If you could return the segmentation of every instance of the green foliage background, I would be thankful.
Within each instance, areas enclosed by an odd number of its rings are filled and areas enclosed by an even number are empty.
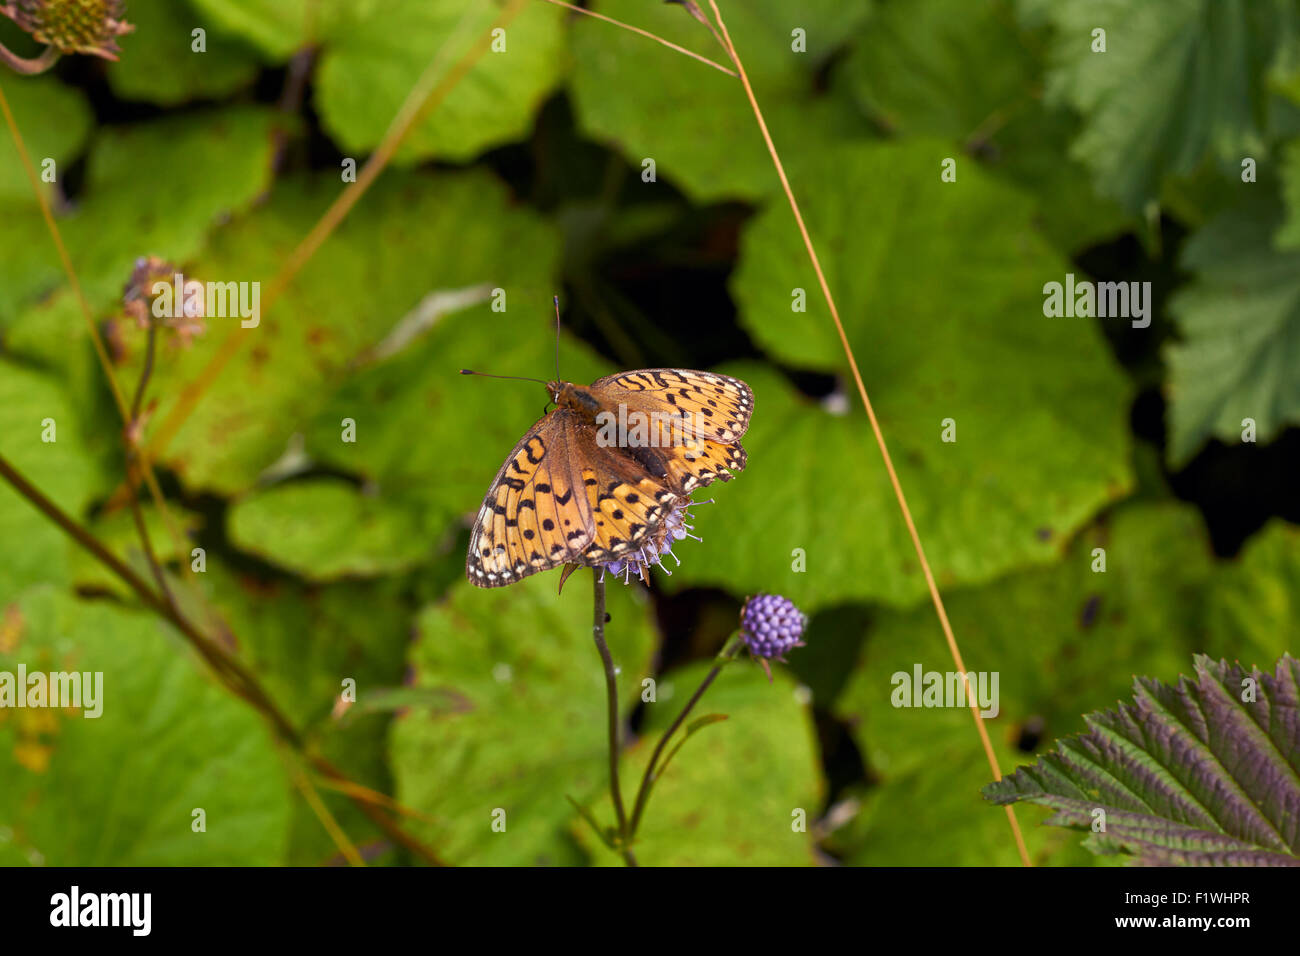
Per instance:
[[[657,864],[1010,864],[1017,861],[1004,814],[979,798],[990,775],[967,711],[892,708],[891,673],[953,669],[900,515],[788,206],[737,81],[648,40],[536,0],[506,28],[506,52],[484,54],[403,144],[395,160],[254,330],[217,318],[191,346],[165,341],[149,392],[153,429],[230,336],[242,345],[157,463],[172,509],[208,561],[193,585],[151,505],[148,525],[179,591],[198,586],[225,634],[312,743],[356,779],[420,811],[410,829],[456,864],[615,864],[581,824],[567,794],[608,820],[602,688],[584,572],[558,597],[553,573],[495,592],[470,588],[461,571],[470,520],[499,462],[544,403],[538,387],[457,377],[459,367],[546,378],[553,366],[550,295],[562,293],[564,377],[580,382],[629,366],[715,367],[745,378],[757,394],[746,473],[712,494],[671,578],[610,591],[610,637],[635,732],[625,763],[630,777],[731,629],[747,594],[781,592],[812,614],[808,643],[770,683],[749,664],[726,670],[700,710],[730,715],[691,740],[657,788],[636,852]],[[754,0],[721,3],[813,234],[969,667],[1000,673],[1001,711],[988,725],[1005,772],[1081,726],[1080,715],[1126,696],[1134,673],[1172,680],[1198,651],[1265,667],[1298,641],[1300,354],[1300,6],[1292,0]],[[120,292],[138,256],[161,255],[201,280],[269,282],[342,188],[342,161],[363,162],[437,50],[443,75],[501,8],[452,0],[131,0],[121,62],[66,58],[50,75],[0,79],[31,153],[60,171],[47,189],[90,307],[115,346],[116,376],[128,392],[141,372],[144,334],[121,316]],[[93,721],[60,711],[0,711],[0,862],[7,864],[315,864],[340,860],[254,713],[220,689],[179,636],[7,486],[0,488],[0,668],[104,670],[105,716]],[[124,473],[120,422],[15,149],[5,133],[0,153],[0,453],[147,577],[129,513],[109,502]],[[1043,284],[1083,278],[1152,282],[1154,322],[1043,317]],[[594,8],[721,60],[710,35],[679,7],[645,0],[600,0]],[[506,312],[479,297],[378,358],[374,349],[434,292],[503,288]],[[1036,863],[1093,864],[1075,834],[1038,827],[1046,811],[1018,808]],[[346,800],[327,792],[326,803],[372,863],[411,863]],[[300,63],[310,64],[302,102],[281,99]],[[6,21],[0,42],[29,56],[36,48]],[[345,714],[334,704],[349,677],[360,697]],[[658,703],[640,702],[645,677],[658,680]],[[207,832],[191,832],[192,808],[206,809]],[[42,420],[57,421],[57,443],[41,442]],[[342,419],[356,421],[356,443],[340,441]]]

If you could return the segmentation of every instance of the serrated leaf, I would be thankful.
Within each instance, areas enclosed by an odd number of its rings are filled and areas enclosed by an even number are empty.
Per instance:
[[[1080,829],[1089,828],[1105,814],[1105,829],[1092,835],[1089,847],[1099,852],[1125,852],[1144,864],[1300,866],[1300,662],[1288,654],[1277,661],[1273,674],[1196,656],[1194,678],[1181,677],[1175,686],[1145,677],[1135,679],[1133,701],[1114,710],[1087,715],[1088,732],[1060,741],[1054,752],[983,789],[987,800],[1000,805],[1026,800],[1057,810],[1048,823]]]
[[[1171,0],[1158,4],[1111,0],[1096,0],[1087,4],[1027,2],[1056,27],[1047,90],[1049,101],[1066,102],[1085,117],[1085,128],[1072,145],[1070,154],[1092,168],[1096,190],[1136,212],[1158,195],[1164,177],[1189,173],[1212,151],[1236,167],[1242,155],[1261,148],[1266,99],[1265,74],[1283,40],[1297,30],[1296,12],[1292,4],[1238,0]],[[1093,52],[1095,29],[1106,31],[1106,52]]]
[[[1188,462],[1210,436],[1232,443],[1240,442],[1250,418],[1256,442],[1269,442],[1287,425],[1300,422],[1300,378],[1294,371],[1300,364],[1300,253],[1274,249],[1271,241],[1281,213],[1275,201],[1266,195],[1255,195],[1217,216],[1185,244],[1180,266],[1196,275],[1193,282],[1175,294],[1168,307],[1177,320],[1182,339],[1167,345],[1164,352],[1169,368],[1169,462],[1176,468]]]
[[[1042,36],[1016,27],[1012,0],[931,0],[920,4],[885,4],[860,34],[840,72],[850,90],[877,123],[899,135],[941,136],[951,142],[950,154],[963,166],[976,161],[996,176],[1033,194],[1039,208],[1036,223],[1059,247],[1072,252],[1121,231],[1127,219],[1113,203],[1093,195],[1085,167],[1066,156],[1066,148],[1078,125],[1063,111],[1046,108],[1040,97]]]

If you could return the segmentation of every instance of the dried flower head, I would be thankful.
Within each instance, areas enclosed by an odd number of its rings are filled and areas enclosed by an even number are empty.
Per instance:
[[[205,290],[202,282],[195,279],[186,279],[172,263],[155,256],[138,258],[123,293],[124,313],[143,329],[161,319],[161,326],[173,329],[182,345],[189,345],[192,338],[205,332]]]
[[[83,53],[117,61],[120,50],[115,38],[133,31],[135,27],[122,19],[125,13],[123,0],[12,0],[0,10],[38,41],[47,44],[62,53]]]

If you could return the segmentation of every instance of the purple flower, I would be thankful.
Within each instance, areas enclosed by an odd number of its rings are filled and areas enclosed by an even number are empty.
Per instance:
[[[672,575],[662,563],[663,555],[670,555],[679,566],[681,562],[672,551],[673,544],[686,538],[701,539],[690,533],[694,526],[687,523],[687,519],[693,519],[689,509],[698,504],[711,503],[711,500],[693,502],[688,497],[674,505],[653,536],[642,547],[639,552],[597,566],[616,576],[621,576],[626,584],[634,577],[648,582],[650,566],[658,566],[667,574]]]
[[[784,655],[795,647],[801,647],[805,645],[801,639],[807,624],[807,618],[790,600],[778,595],[761,594],[748,599],[742,609],[740,629],[752,656],[761,661],[771,681],[771,673],[767,660],[774,659],[784,662]]]

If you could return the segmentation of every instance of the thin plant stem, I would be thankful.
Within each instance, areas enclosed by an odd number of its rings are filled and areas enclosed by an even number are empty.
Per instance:
[[[1002,779],[1002,774],[960,653],[957,642],[884,438],[830,289],[781,160],[739,55],[731,39],[715,0],[708,0],[721,32],[724,48],[734,64],[796,221],[838,334],[910,536],[944,635],[956,667],[966,682],[970,707],[988,762],[996,780]],[[1032,865],[1013,807],[1007,805],[1005,809],[1021,861],[1026,866]]]
[[[286,755],[286,760],[291,761],[290,774],[295,785],[316,817],[350,865],[354,867],[366,867],[365,861],[356,847],[325,804],[316,788],[303,770],[290,756]]]
[[[509,4],[439,82],[435,82],[445,57],[469,21],[469,15],[475,8],[469,5],[457,26],[440,47],[400,107],[379,145],[358,173],[356,181],[343,190],[285,261],[269,285],[262,301],[262,313],[267,313],[319,248],[332,234],[389,163],[415,126],[437,107],[490,48],[492,30],[509,25],[529,0],[512,0]],[[244,336],[228,336],[192,382],[188,383],[144,449],[146,461],[163,452],[225,367],[242,347]],[[124,488],[118,488],[113,500],[126,493]]]
[[[616,815],[619,838],[620,852],[628,866],[637,865],[629,846],[628,822],[622,797],[619,776],[620,748],[617,678],[613,661],[605,639],[606,605],[605,583],[602,569],[593,568],[593,638],[604,667],[607,696],[608,736],[608,755],[611,797]]]
[[[737,634],[726,643],[715,659],[716,663],[703,680],[681,711],[660,738],[645,768],[637,794],[629,827],[629,838],[634,838],[656,777],[660,757],[668,743],[727,663],[730,663],[743,640]]]
[[[0,62],[8,66],[18,73],[24,75],[36,75],[44,72],[52,67],[60,58],[60,52],[55,46],[47,46],[36,58],[24,58],[14,53],[0,43]]]
[[[723,65],[672,42],[649,31],[639,28],[605,15],[576,6],[563,0],[546,0],[544,1],[577,13],[609,23],[657,42],[673,50],[712,67],[734,78],[737,74]]]
[[[343,773],[323,757],[307,753],[306,741],[247,669],[212,641],[177,608],[172,606],[127,565],[109,550],[93,535],[36,488],[1,455],[0,474],[17,492],[130,587],[147,606],[169,621],[187,638],[227,687],[261,714],[281,740],[293,750],[304,755],[318,771],[342,783],[352,784]],[[442,865],[437,856],[404,831],[370,802],[349,793],[350,799],[382,830],[393,839],[435,865]]]
[[[127,458],[128,478],[131,490],[130,507],[138,536],[160,592],[174,610],[178,605],[166,581],[165,574],[154,550],[143,515],[136,488],[138,479],[135,437],[139,426],[141,409],[154,364],[157,338],[157,321],[155,316],[148,323],[146,354],[141,376],[136,388],[130,412],[130,419],[127,426],[130,436],[127,443]]]
[[[2,88],[0,86],[0,110],[3,114],[33,192],[89,331],[101,367],[108,382],[115,403],[124,425],[129,427],[131,418],[125,399],[113,372],[113,367],[59,229],[37,176],[31,158]],[[171,516],[148,460],[144,458],[141,462],[141,473],[177,550],[182,551],[182,538]],[[129,432],[126,436],[127,442],[133,444]],[[189,565],[184,565],[185,572],[190,573]]]

